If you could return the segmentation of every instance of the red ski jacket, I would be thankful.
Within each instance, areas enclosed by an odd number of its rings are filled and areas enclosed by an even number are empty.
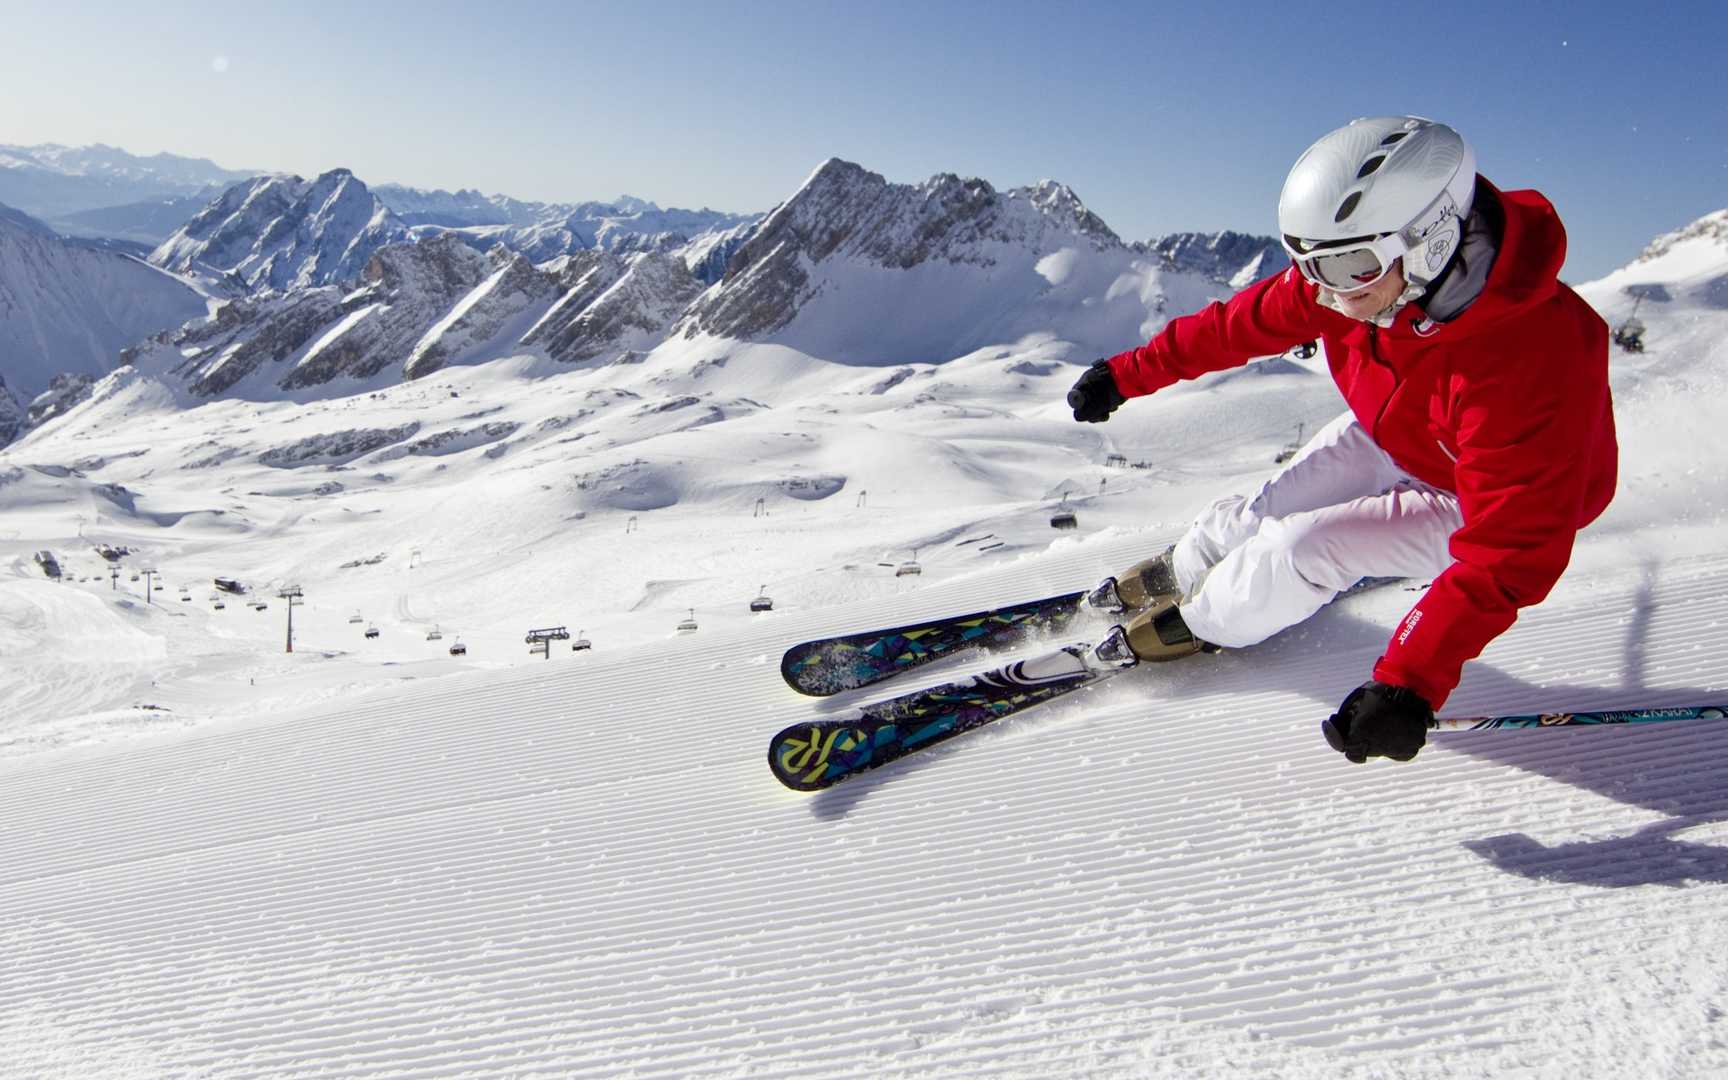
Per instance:
[[[1119,390],[1130,398],[1319,338],[1323,341],[1331,373],[1354,415],[1380,446],[1411,476],[1457,494],[1464,522],[1448,542],[1453,561],[1400,623],[1373,672],[1374,679],[1416,690],[1438,710],[1459,680],[1462,666],[1513,624],[1519,609],[1544,600],[1568,564],[1576,532],[1603,512],[1615,492],[1618,454],[1608,381],[1608,327],[1557,275],[1565,254],[1565,231],[1551,203],[1536,191],[1496,193],[1506,213],[1500,248],[1482,293],[1450,323],[1431,323],[1416,302],[1402,309],[1389,329],[1358,321],[1318,304],[1314,287],[1294,267],[1196,313],[1173,320],[1147,344],[1109,360]]]

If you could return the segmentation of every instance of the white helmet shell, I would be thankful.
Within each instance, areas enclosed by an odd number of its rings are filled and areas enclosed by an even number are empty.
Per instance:
[[[1406,243],[1405,276],[1414,283],[1430,281],[1444,269],[1462,238],[1462,222],[1470,210],[1476,178],[1476,156],[1467,142],[1452,128],[1417,116],[1361,118],[1324,136],[1299,157],[1284,183],[1278,206],[1279,228],[1287,243],[1300,239],[1304,246],[1397,233]]]

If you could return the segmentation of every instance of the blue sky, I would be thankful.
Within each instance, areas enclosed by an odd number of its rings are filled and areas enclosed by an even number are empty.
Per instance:
[[[1128,240],[1188,229],[1275,232],[1275,197],[1291,162],[1316,137],[1358,115],[1412,112],[1453,123],[1476,147],[1482,171],[1502,187],[1538,187],[1557,203],[1572,235],[1567,277],[1585,281],[1628,261],[1654,236],[1728,205],[1728,113],[1712,84],[1728,34],[1728,4],[1229,4],[948,2],[416,3],[254,5],[0,2],[0,142],[110,143],[140,154],[166,150],[236,167],[313,173],[344,165],[368,181],[501,192],[521,198],[567,200],[636,195],[667,205],[759,212],[790,194],[819,162],[838,155],[904,183],[951,171],[1007,187],[1060,179]]]

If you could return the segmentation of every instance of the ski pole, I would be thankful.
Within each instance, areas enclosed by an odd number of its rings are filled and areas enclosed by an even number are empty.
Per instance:
[[[1563,726],[1640,724],[1701,719],[1728,719],[1728,705],[1718,705],[1648,708],[1595,712],[1553,713],[1475,717],[1438,717],[1430,723],[1430,730],[1461,731],[1519,728],[1543,728]]]

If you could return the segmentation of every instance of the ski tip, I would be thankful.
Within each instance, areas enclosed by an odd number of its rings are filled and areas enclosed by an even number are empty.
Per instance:
[[[819,643],[807,642],[792,647],[783,654],[781,665],[781,673],[784,680],[791,689],[803,695],[815,697],[827,697],[854,687],[844,684],[844,680],[835,678],[833,670],[821,663],[814,647]]]
[[[794,791],[811,792],[826,788],[861,771],[870,756],[867,747],[870,741],[869,732],[845,723],[807,721],[783,729],[770,740],[768,755],[770,770],[780,783]],[[859,750],[865,751],[860,760]]]

